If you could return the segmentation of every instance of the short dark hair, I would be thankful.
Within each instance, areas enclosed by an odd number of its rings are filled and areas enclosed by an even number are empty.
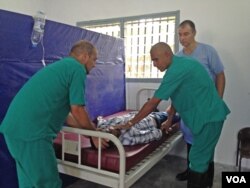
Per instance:
[[[196,32],[196,30],[194,22],[190,20],[185,20],[179,24],[179,27],[183,27],[184,26],[189,25],[194,32]]]

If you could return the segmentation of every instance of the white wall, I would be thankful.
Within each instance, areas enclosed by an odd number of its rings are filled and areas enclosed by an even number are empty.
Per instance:
[[[207,1],[193,0],[186,1],[180,0],[159,0],[155,1],[149,0],[91,0],[74,0],[70,1],[62,0],[37,0],[36,2],[29,0],[1,0],[0,4],[0,8],[12,11],[33,15],[36,11],[41,9],[45,11],[48,19],[72,25],[79,21],[83,21],[118,17],[129,16],[180,10],[180,17],[181,21],[185,19],[190,19],[195,22],[197,29],[197,40],[203,42],[213,45],[217,50],[221,58],[224,63],[227,82],[224,98],[232,111],[225,123],[223,131],[219,142],[216,151],[215,161],[220,163],[234,165],[235,163],[236,139],[237,131],[244,126],[250,126],[250,86],[249,61],[248,57],[250,44],[250,40],[249,33],[250,33],[249,14],[250,4],[248,0],[233,1],[223,0],[218,1],[214,0]],[[127,89],[129,105],[134,105],[134,91],[141,87],[147,87],[145,83],[139,84],[128,84]],[[243,166],[250,166],[250,160],[243,160]],[[150,84],[149,87],[157,87],[158,85]],[[184,153],[179,154],[184,156]]]
[[[33,1],[35,0],[1,0],[0,3],[0,9],[7,10],[14,12],[15,12],[28,15],[35,15],[36,11],[40,10],[44,11],[45,3],[41,0]]]

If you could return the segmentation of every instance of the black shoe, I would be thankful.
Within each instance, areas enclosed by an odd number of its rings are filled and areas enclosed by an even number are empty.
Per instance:
[[[188,178],[188,169],[185,170],[185,171],[176,175],[176,179],[179,181],[186,181]]]
[[[188,178],[187,187],[188,188],[207,188],[207,172],[201,173],[196,172],[191,170],[189,170]]]

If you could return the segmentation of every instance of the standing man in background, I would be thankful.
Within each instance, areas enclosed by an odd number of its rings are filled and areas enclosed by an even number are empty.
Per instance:
[[[91,130],[97,130],[91,121],[85,108],[85,83],[88,72],[95,66],[95,62],[97,58],[97,50],[90,42],[81,40],[76,43],[72,46],[69,56],[58,61],[40,70],[28,80],[15,96],[10,105],[3,121],[0,127],[0,133],[3,134],[7,147],[16,164],[19,188],[61,188],[62,184],[58,174],[57,163],[53,146],[53,140],[57,135],[66,119],[69,125],[79,128]],[[98,147],[98,142],[97,138],[91,137],[92,140],[96,147]],[[102,138],[102,148],[109,146]]]
[[[223,98],[223,96],[225,85],[225,81],[224,68],[222,63],[217,52],[212,46],[202,43],[195,41],[196,30],[195,25],[191,20],[185,20],[179,25],[178,30],[179,40],[183,47],[184,48],[175,55],[182,56],[191,57],[199,61],[205,68],[209,74],[209,75],[214,82],[218,93],[221,98]],[[184,139],[187,145],[187,165],[189,165],[189,152],[191,148],[193,140],[192,134],[188,127],[181,120],[181,131],[182,129]],[[214,169],[214,162],[212,161],[209,165],[209,174],[208,172],[209,180],[209,187],[212,187],[213,183]],[[180,181],[187,180],[188,170],[188,166],[185,171],[176,175],[176,179]]]

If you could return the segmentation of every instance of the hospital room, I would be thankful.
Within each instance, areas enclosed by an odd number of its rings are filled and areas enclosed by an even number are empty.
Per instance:
[[[249,60],[250,34],[249,14],[250,4],[248,0],[233,1],[167,0],[89,0],[0,0],[0,148],[0,188],[78,188],[83,187],[104,188],[108,187],[123,188],[203,188],[250,187],[250,87]]]

